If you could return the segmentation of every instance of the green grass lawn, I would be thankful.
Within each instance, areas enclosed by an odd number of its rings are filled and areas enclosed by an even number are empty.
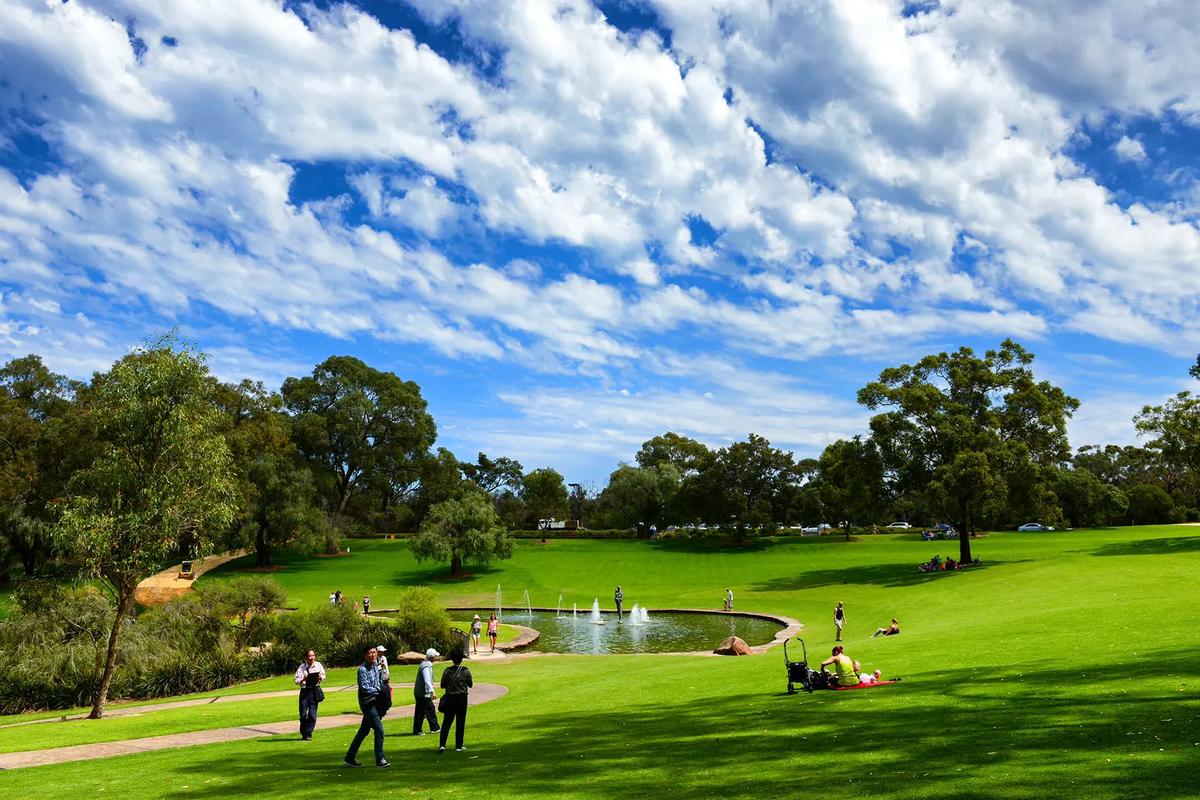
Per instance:
[[[520,634],[520,630],[512,625],[500,624],[497,633],[497,644],[505,644],[516,640]],[[453,620],[451,624],[455,628],[469,635],[471,620]],[[486,619],[480,635],[480,648],[485,649],[490,647],[487,631]]]
[[[519,544],[515,557],[455,581],[441,579],[443,568],[414,563],[402,542],[352,542],[350,558],[296,560],[275,575],[298,605],[323,602],[336,587],[352,598],[368,591],[377,607],[389,606],[403,585],[429,584],[450,604],[492,604],[498,582],[513,606],[526,588],[534,605],[611,603],[612,587],[621,582],[628,604],[719,608],[725,586],[734,588],[737,608],[779,612],[806,621],[810,655],[825,657],[832,641],[832,606],[840,599],[847,607],[847,651],[867,667],[905,677],[900,685],[867,691],[786,696],[782,651],[737,659],[688,656],[527,657],[471,666],[477,680],[504,683],[508,696],[471,710],[467,753],[438,756],[431,737],[407,738],[408,719],[389,722],[388,755],[396,769],[348,771],[338,765],[351,730],[320,732],[312,743],[286,736],[17,771],[0,775],[0,796],[32,796],[53,785],[84,794],[192,798],[370,792],[385,797],[563,797],[576,798],[842,795],[880,797],[1195,797],[1200,764],[1200,638],[1196,634],[1195,581],[1200,572],[1200,528],[1164,527],[1043,534],[999,534],[974,543],[986,566],[958,573],[919,574],[914,566],[934,553],[955,554],[955,542],[924,543],[911,536],[880,536],[849,544],[828,540],[773,540],[734,553],[680,543],[564,541]],[[188,724],[180,710],[134,717],[158,733]],[[50,741],[66,745],[68,731],[97,723],[48,723]],[[905,634],[872,641],[869,632],[898,616]],[[228,568],[203,580],[235,574]]]

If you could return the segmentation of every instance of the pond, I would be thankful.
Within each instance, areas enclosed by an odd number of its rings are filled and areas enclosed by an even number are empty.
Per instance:
[[[768,644],[784,626],[776,621],[755,617],[710,613],[649,612],[648,619],[637,624],[631,624],[629,613],[619,624],[615,613],[601,613],[602,624],[593,623],[591,613],[581,612],[573,617],[568,611],[558,618],[553,611],[506,611],[501,622],[534,628],[541,634],[540,638],[524,650],[528,652],[587,654],[613,654],[711,651],[727,636],[738,636],[751,646]]]

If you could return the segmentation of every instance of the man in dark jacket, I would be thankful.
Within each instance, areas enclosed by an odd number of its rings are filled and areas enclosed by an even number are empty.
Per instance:
[[[444,692],[441,707],[443,714],[439,752],[444,752],[451,724],[455,726],[456,750],[460,752],[466,749],[464,744],[466,716],[469,690],[473,685],[472,677],[469,669],[462,665],[463,655],[462,651],[456,649],[451,656],[454,665],[443,672],[440,684]]]

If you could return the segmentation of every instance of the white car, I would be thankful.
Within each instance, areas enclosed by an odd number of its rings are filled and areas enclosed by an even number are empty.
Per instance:
[[[1055,529],[1051,526],[1045,526],[1039,523],[1031,522],[1019,526],[1017,530],[1021,532],[1055,531]]]
[[[893,529],[909,529],[912,527],[909,523],[901,521],[897,521],[890,524],[885,527]]]
[[[808,526],[801,528],[801,534],[820,534],[832,528],[832,526],[827,523],[822,523],[814,526]]]

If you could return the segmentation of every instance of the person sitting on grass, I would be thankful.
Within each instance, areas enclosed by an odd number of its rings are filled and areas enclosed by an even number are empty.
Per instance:
[[[896,618],[892,618],[891,623],[887,628],[879,628],[872,634],[872,638],[879,636],[888,636],[900,634],[900,626]]]
[[[832,687],[856,685],[859,681],[855,663],[849,656],[845,655],[843,645],[837,645],[832,648],[832,656],[821,663],[822,668],[832,665],[835,673],[828,675],[828,684]]]

